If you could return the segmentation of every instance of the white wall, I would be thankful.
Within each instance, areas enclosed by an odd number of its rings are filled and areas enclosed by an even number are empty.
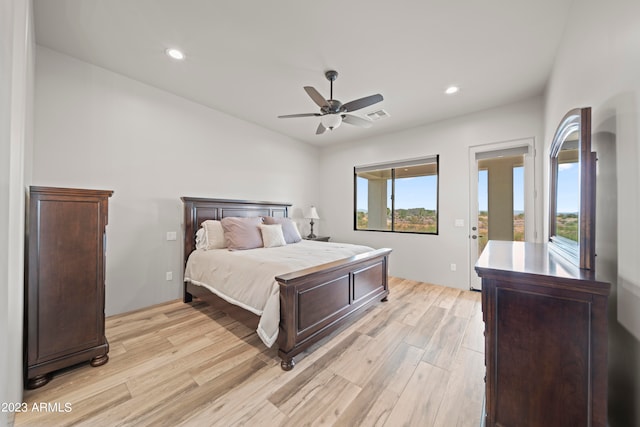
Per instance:
[[[604,2],[597,0],[583,0],[573,3],[568,24],[547,89],[545,115],[546,119],[545,148],[547,153],[555,129],[563,115],[572,108],[592,106],[592,130],[593,146],[598,158],[596,216],[596,272],[599,279],[613,283],[610,301],[609,342],[609,421],[612,426],[640,425],[640,243],[640,118],[640,3],[636,0],[615,0]]]
[[[393,276],[465,289],[469,289],[470,268],[469,255],[469,146],[534,137],[537,145],[543,134],[543,102],[541,96],[529,100],[391,134],[324,148],[321,157],[321,178],[322,184],[321,203],[317,205],[323,234],[330,234],[333,241],[346,241],[377,247],[393,247],[389,270]],[[392,233],[353,230],[353,167],[359,165],[420,157],[439,154],[439,235],[427,235]],[[464,219],[465,227],[461,228],[454,227],[454,219]],[[449,270],[452,262],[458,267],[455,272]],[[541,202],[536,202],[536,211],[541,212]]]
[[[29,182],[30,159],[24,156],[30,155],[32,116],[34,38],[32,26],[32,9],[30,1],[0,0],[0,105],[0,350],[0,403],[22,402],[22,331],[23,297],[25,184]],[[0,411],[0,426],[13,425],[14,414],[3,411]]]
[[[182,244],[181,239],[183,211],[180,196],[278,201],[293,203],[292,215],[301,215],[301,209],[318,202],[318,149],[122,76],[45,48],[38,46],[36,60],[35,132],[33,185],[106,189],[115,191],[110,200],[106,270],[106,315],[124,312],[181,297]],[[166,241],[167,231],[178,231],[178,241]],[[173,271],[173,281],[167,282],[164,274]]]

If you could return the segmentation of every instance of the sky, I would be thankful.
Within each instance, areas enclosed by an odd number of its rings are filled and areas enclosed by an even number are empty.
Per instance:
[[[412,178],[408,178],[396,179],[395,186],[396,195],[395,196],[395,209],[401,209],[418,208],[437,209],[437,178],[435,175]]]
[[[579,191],[575,190],[579,187],[579,170],[577,162],[570,164],[561,164],[559,168],[558,181],[558,202],[557,209],[559,213],[574,213],[579,211]],[[514,211],[524,211],[524,167],[518,167],[514,169]],[[487,171],[480,170],[478,180],[478,195],[479,211],[488,210],[487,191]]]
[[[396,196],[395,205],[396,209],[406,209],[420,207],[431,209],[437,209],[437,176],[427,176],[426,177],[396,179]],[[576,185],[579,189],[579,170],[577,162],[570,164],[561,164],[559,168],[558,181],[558,203],[557,208],[559,213],[573,213],[579,211],[579,191],[576,191]],[[524,167],[516,167],[514,171],[514,211],[524,211]],[[480,170],[478,180],[478,195],[479,211],[488,210],[487,189],[487,171]],[[367,209],[367,197],[368,199],[366,180],[358,177],[357,198],[358,209]],[[388,191],[391,195],[390,185],[391,181],[388,181],[389,187]]]
[[[423,208],[430,209],[437,209],[437,176],[433,175],[413,178],[406,178],[396,179],[395,186],[396,195],[395,198],[395,209]],[[367,181],[362,178],[358,178],[357,185],[357,209],[367,209],[368,195]],[[391,195],[391,182],[389,179],[388,184],[388,194]]]
[[[579,177],[579,163],[568,163],[559,165],[557,195],[557,213],[575,213],[579,211],[580,182]]]

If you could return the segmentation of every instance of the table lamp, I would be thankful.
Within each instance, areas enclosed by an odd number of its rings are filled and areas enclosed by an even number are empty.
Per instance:
[[[313,233],[314,219],[319,219],[319,217],[316,209],[315,206],[311,206],[306,212],[305,214],[305,218],[310,219],[310,233],[307,237],[308,239],[312,239],[318,237]]]

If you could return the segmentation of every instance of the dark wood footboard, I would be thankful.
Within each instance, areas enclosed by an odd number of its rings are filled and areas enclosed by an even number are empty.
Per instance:
[[[275,277],[280,285],[280,307],[281,315],[278,339],[279,355],[282,360],[281,365],[284,370],[291,370],[294,365],[293,357],[314,343],[337,329],[355,312],[378,300],[386,300],[389,293],[388,286],[388,259],[391,249],[384,248],[345,259]]]

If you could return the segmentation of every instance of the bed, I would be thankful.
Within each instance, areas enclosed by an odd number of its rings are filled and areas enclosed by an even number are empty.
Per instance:
[[[277,334],[269,333],[270,327],[258,328],[258,334],[266,345],[277,344],[282,370],[293,369],[295,356],[350,321],[352,315],[379,301],[386,301],[388,296],[388,259],[392,249],[385,248],[373,250],[367,247],[366,251],[339,259],[288,272],[279,273],[275,277],[275,290],[268,291],[277,302],[264,310],[270,311],[277,305]],[[182,197],[184,208],[184,257],[185,273],[193,273],[187,267],[189,258],[193,252],[194,259],[204,262],[204,254],[196,250],[195,235],[201,224],[207,220],[220,220],[227,217],[264,217],[287,218],[290,204],[270,202]],[[197,280],[188,277],[184,284],[184,303],[190,303],[194,297],[206,300],[212,291],[216,293],[215,284],[207,284],[215,289],[209,289]],[[290,246],[300,245],[301,250],[312,245],[326,245],[325,242],[302,242]],[[236,304],[260,316],[261,323],[263,314],[241,304]],[[265,276],[264,281],[269,287],[274,277]],[[286,251],[294,248],[281,248]],[[217,295],[223,298],[224,292]],[[325,252],[331,247],[325,246]],[[226,298],[228,302],[236,303]]]

